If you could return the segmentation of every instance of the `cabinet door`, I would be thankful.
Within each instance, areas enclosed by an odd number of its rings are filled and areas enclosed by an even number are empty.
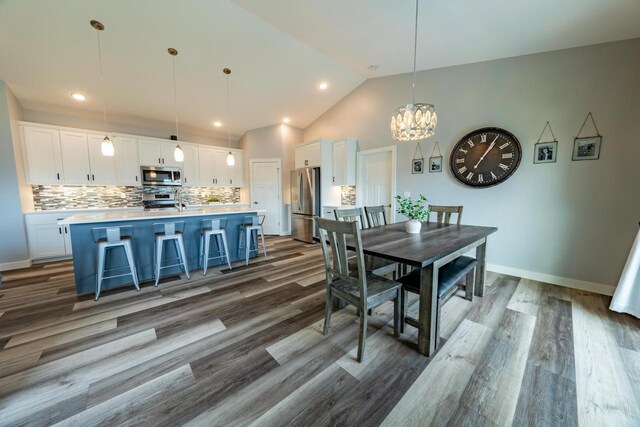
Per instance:
[[[62,184],[64,180],[60,147],[60,138],[58,130],[24,126],[23,130],[26,152],[28,172],[28,181],[32,184]]]
[[[295,150],[295,167],[296,169],[303,168],[307,166],[306,163],[308,163],[307,154],[307,146],[303,146],[301,147],[297,147]]]
[[[214,185],[219,186],[229,186],[229,169],[226,160],[227,155],[228,151],[218,150],[214,150],[213,159],[214,176],[215,180]]]
[[[346,154],[346,142],[344,141],[333,142],[332,151],[332,166],[333,172],[332,183],[335,185],[344,185],[346,172],[345,170]]]
[[[88,135],[88,150],[90,163],[91,179],[91,184],[100,185],[115,185],[117,181],[116,178],[116,156],[104,156],[101,150],[101,146],[104,139],[104,135]]]
[[[198,163],[198,148],[194,146],[182,146],[184,154],[184,160],[181,164],[182,170],[182,182],[184,186],[199,186]]]
[[[200,185],[205,186],[215,186],[214,161],[214,150],[206,148],[198,148],[198,165],[200,181]]]
[[[320,166],[321,160],[320,143],[315,143],[307,145],[307,158],[308,162],[307,167],[315,167]]]
[[[139,157],[141,166],[162,166],[162,159],[161,146],[158,142],[149,140],[139,139]]]
[[[181,167],[181,162],[177,162],[175,159],[175,154],[174,154],[176,146],[178,145],[178,141],[172,141],[174,142],[161,143],[161,153],[162,165],[166,166]],[[181,144],[181,148],[185,149],[184,148]]]
[[[28,227],[28,236],[30,253],[32,260],[54,257],[58,257],[66,255],[65,246],[65,241],[63,227],[59,226],[55,223],[49,224],[33,224]]]
[[[71,240],[70,225],[64,225],[66,226],[61,226],[65,248],[65,254],[68,255],[72,255],[72,247]]]
[[[60,131],[60,143],[64,173],[64,184],[86,185],[92,183],[89,156],[87,142],[87,134],[78,132]]]
[[[244,170],[243,151],[233,151],[235,162],[234,166],[228,166],[229,174],[229,182],[230,186],[235,187],[243,187],[244,183]]]
[[[116,153],[118,184],[126,186],[137,186],[141,185],[140,178],[140,168],[138,144],[137,140],[133,138],[119,137],[115,137],[114,141]]]

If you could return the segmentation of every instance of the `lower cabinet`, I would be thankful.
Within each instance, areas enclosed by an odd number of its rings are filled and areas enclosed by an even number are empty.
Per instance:
[[[58,225],[59,221],[64,219],[67,215],[62,216],[58,213],[52,214],[46,214],[34,214],[26,216],[26,222],[30,255],[31,259],[35,261],[43,259],[54,258],[59,258],[71,256],[72,252],[69,226],[62,226]]]

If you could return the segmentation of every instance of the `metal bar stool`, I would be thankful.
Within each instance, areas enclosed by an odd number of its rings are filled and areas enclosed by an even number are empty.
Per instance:
[[[240,259],[240,254],[242,249],[245,249],[245,265],[248,265],[250,254],[252,251],[259,255],[258,236],[260,236],[262,244],[262,248],[265,260],[268,260],[267,255],[264,237],[263,227],[263,223],[265,219],[265,215],[260,215],[256,216],[248,216],[243,219],[243,222],[240,226],[238,249],[238,259]],[[253,243],[254,248],[251,247]]]
[[[157,287],[159,282],[161,269],[164,269],[179,266],[184,270],[187,279],[190,279],[189,270],[187,264],[183,239],[184,225],[184,221],[172,223],[153,223],[153,229],[155,237],[154,254],[154,268],[155,286]],[[170,265],[162,266],[162,255],[165,241],[171,241],[174,243],[178,257],[177,256],[178,263]]]
[[[98,246],[98,257],[97,280],[95,294],[95,300],[97,301],[101,291],[102,281],[118,277],[131,276],[136,289],[140,290],[136,267],[134,261],[131,242],[133,234],[133,226],[121,226],[119,227],[100,227],[92,228],[92,236],[95,242]],[[105,269],[105,264],[107,251],[119,247],[123,248],[127,262],[127,266],[116,267]],[[104,274],[115,270],[122,270],[127,268],[129,272],[111,275]]]
[[[226,229],[227,219],[225,218],[218,219],[202,219],[200,247],[200,261],[202,262],[203,270],[203,275],[206,275],[209,261],[215,259],[225,259],[230,270],[232,269],[230,261],[228,248],[225,227]],[[213,236],[217,249],[218,256],[210,256],[210,243]]]

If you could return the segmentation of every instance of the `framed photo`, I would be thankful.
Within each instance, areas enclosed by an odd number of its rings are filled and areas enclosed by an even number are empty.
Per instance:
[[[424,172],[424,159],[422,158],[418,158],[417,160],[415,157],[412,161],[412,174],[423,174]]]
[[[534,153],[534,164],[545,163],[555,163],[557,160],[557,155],[558,141],[550,141],[548,142],[540,142],[535,144]]]
[[[433,173],[442,172],[442,167],[443,157],[441,156],[436,156],[434,157],[430,157],[429,160],[429,173]]]
[[[573,161],[582,160],[595,160],[599,159],[602,136],[591,136],[593,137],[575,138],[574,142],[574,146],[572,159]]]

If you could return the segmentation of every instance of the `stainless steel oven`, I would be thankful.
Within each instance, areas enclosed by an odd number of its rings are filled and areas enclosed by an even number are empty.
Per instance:
[[[165,167],[141,166],[142,186],[181,186],[181,168],[173,167]]]

